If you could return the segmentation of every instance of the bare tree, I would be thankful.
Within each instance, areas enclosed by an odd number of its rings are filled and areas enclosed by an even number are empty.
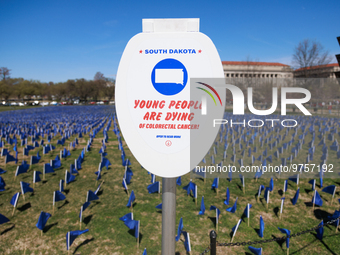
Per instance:
[[[294,65],[298,68],[304,68],[305,76],[306,77],[308,77],[309,71],[309,69],[313,67],[313,66],[317,66],[329,64],[331,60],[331,56],[329,54],[319,42],[313,41],[309,39],[305,39],[299,43],[297,47],[295,47],[294,52],[292,59]]]
[[[10,73],[11,69],[10,71],[9,69],[5,67],[1,67],[0,70],[0,75],[2,76],[2,80],[5,80],[10,78]]]
[[[94,81],[103,80],[105,80],[104,74],[100,73],[102,72],[97,72],[94,77]]]

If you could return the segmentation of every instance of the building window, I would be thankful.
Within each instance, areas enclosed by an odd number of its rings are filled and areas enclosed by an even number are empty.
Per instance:
[[[234,74],[232,72],[231,77],[234,77]]]
[[[277,78],[277,74],[275,74],[275,78]]]
[[[227,72],[226,77],[229,77],[229,73],[228,74]]]

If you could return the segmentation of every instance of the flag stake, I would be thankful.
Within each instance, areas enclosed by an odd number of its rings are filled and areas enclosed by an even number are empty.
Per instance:
[[[13,217],[15,212],[16,207],[14,207],[12,214]]]

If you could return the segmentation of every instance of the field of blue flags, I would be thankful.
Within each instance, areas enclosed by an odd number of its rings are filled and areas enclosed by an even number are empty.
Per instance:
[[[0,113],[1,156],[0,163],[0,254],[44,253],[55,254],[148,254],[161,254],[162,178],[149,173],[135,160],[124,141],[112,106],[71,107],[40,108]],[[283,172],[265,173],[263,168],[251,174],[236,172],[210,178],[209,173],[188,174],[177,179],[176,236],[176,250],[180,254],[200,254],[209,244],[209,232],[214,229],[217,233],[219,242],[246,242],[287,236],[320,225],[319,229],[309,234],[287,239],[283,242],[272,242],[260,245],[218,248],[218,254],[282,254],[298,252],[305,254],[339,252],[340,242],[338,232],[339,221],[323,229],[323,224],[340,216],[339,186],[340,179],[327,172],[308,174],[307,166],[303,165],[288,174]],[[224,126],[203,162],[206,167],[217,164],[221,167],[230,164],[239,167],[263,164],[261,166],[301,164],[333,164],[335,174],[340,159],[339,146],[338,120],[313,117],[309,118],[296,116],[300,125],[296,128],[266,127],[257,129]]]

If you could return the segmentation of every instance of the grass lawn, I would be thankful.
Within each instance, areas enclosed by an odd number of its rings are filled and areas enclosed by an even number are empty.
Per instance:
[[[191,176],[187,173],[182,179],[182,185],[177,187],[176,228],[181,217],[183,218],[184,230],[189,232],[193,254],[198,254],[204,251],[209,244],[209,232],[215,228],[215,211],[209,211],[210,205],[216,205],[221,211],[217,241],[222,243],[230,241],[232,228],[242,216],[247,203],[254,205],[250,211],[250,224],[248,228],[246,218],[240,227],[233,242],[238,242],[260,240],[256,231],[259,227],[259,218],[261,214],[265,224],[264,239],[284,236],[277,227],[290,229],[293,234],[320,224],[321,220],[339,210],[339,188],[336,193],[336,200],[330,205],[331,195],[324,193],[317,187],[324,203],[323,207],[316,207],[314,211],[308,203],[312,200],[313,193],[307,179],[300,179],[300,198],[294,207],[290,200],[296,193],[296,183],[289,182],[282,221],[278,217],[284,179],[274,179],[274,191],[270,194],[269,210],[267,210],[262,194],[259,203],[255,199],[260,183],[269,187],[269,179],[246,179],[246,191],[243,195],[240,178],[235,177],[231,182],[221,177],[218,194],[210,188],[214,179],[193,179],[198,186],[198,202],[196,206],[192,196],[187,196],[183,186],[189,183]],[[25,193],[25,201],[20,197],[15,215],[12,217],[13,206],[9,203],[12,196],[20,190],[20,181],[32,183],[33,171],[42,171],[44,164],[55,158],[64,147],[55,143],[62,136],[58,135],[51,142],[57,149],[43,156],[41,147],[29,152],[35,156],[38,150],[43,157],[38,164],[33,165],[27,173],[21,174],[14,180],[16,166],[13,162],[4,165],[4,157],[0,158],[0,166],[8,172],[1,175],[6,183],[6,190],[0,193],[0,213],[9,218],[11,223],[0,225],[0,254],[23,254],[26,248],[26,254],[66,254],[66,232],[79,229],[79,214],[81,205],[85,202],[87,190],[96,191],[96,172],[100,161],[99,151],[103,135],[101,130],[97,135],[89,152],[85,154],[85,159],[75,181],[65,187],[66,201],[57,202],[55,212],[48,221],[43,234],[35,227],[41,211],[52,213],[53,191],[58,190],[59,180],[64,178],[65,172],[79,155],[87,143],[88,135],[81,139],[77,148],[71,151],[71,156],[62,160],[62,167],[53,174],[46,174],[46,180],[36,184],[33,194]],[[103,168],[102,179],[104,183],[99,194],[99,200],[95,201],[84,211],[82,228],[90,231],[78,237],[71,246],[70,254],[142,254],[145,247],[148,254],[161,254],[162,213],[154,207],[162,202],[161,194],[148,194],[147,185],[151,183],[151,177],[134,158],[124,142],[124,151],[132,163],[131,168],[134,174],[129,189],[135,191],[136,199],[133,210],[135,220],[140,220],[140,248],[137,249],[134,232],[129,230],[119,218],[131,211],[126,207],[128,197],[121,184],[124,173],[117,138],[112,131],[112,125],[108,134],[109,138],[106,149],[107,157],[112,164],[108,171]],[[315,231],[290,239],[290,254],[340,254],[340,240],[334,226],[326,226],[322,242],[315,238]],[[264,254],[286,254],[285,243],[270,242],[262,245]],[[250,250],[242,247],[217,247],[218,254],[246,254]],[[301,163],[305,161],[311,136],[309,133],[298,158],[292,163]],[[186,254],[183,235],[176,244],[177,254]],[[337,168],[339,162],[334,151],[330,151],[327,163],[333,163]],[[317,146],[320,138],[316,138],[314,162],[319,163],[321,146]],[[198,215],[202,195],[204,195],[206,212],[202,217]],[[324,186],[333,185],[339,186],[340,179],[324,179]],[[238,196],[237,212],[233,214],[224,210],[232,205]],[[227,186],[230,190],[230,206],[223,205]],[[227,159],[225,164],[229,164],[233,147],[229,146]],[[22,152],[23,148],[19,146],[19,164],[24,158]],[[222,158],[223,149],[218,149],[217,162]],[[244,165],[251,164],[247,154],[244,158]],[[256,158],[263,152],[264,147],[257,150]],[[67,140],[65,145],[74,140],[76,135]],[[291,153],[285,152],[284,157],[288,157]],[[161,181],[161,177],[156,177],[156,181]],[[333,142],[326,140],[328,146]],[[280,161],[274,158],[274,164]],[[290,134],[283,143],[290,139]],[[303,132],[298,129],[298,135]],[[295,139],[295,145],[299,139]],[[238,156],[241,151],[237,150]]]

